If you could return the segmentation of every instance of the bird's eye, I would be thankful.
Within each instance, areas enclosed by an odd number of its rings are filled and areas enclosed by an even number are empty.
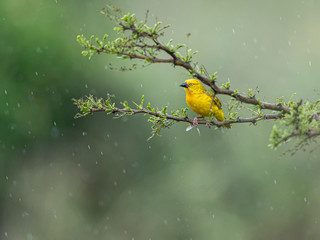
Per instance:
[[[195,84],[191,83],[188,85],[191,86]]]

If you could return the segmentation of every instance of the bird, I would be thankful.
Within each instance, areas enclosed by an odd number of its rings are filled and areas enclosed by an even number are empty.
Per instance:
[[[199,80],[195,79],[189,79],[178,86],[185,88],[186,94],[186,104],[197,114],[201,116],[194,118],[192,125],[193,126],[197,127],[199,118],[214,116],[216,120],[222,122],[226,120],[223,111],[221,107],[222,105],[219,99],[213,94],[208,90],[203,87]],[[231,128],[231,124],[227,124],[222,126],[226,128]],[[210,127],[209,123],[205,124]]]

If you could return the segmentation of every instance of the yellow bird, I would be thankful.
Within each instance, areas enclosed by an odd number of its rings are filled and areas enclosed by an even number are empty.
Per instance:
[[[188,105],[194,112],[198,114],[203,118],[209,116],[214,116],[216,120],[221,122],[227,120],[224,116],[223,111],[221,107],[222,105],[218,98],[211,93],[203,87],[199,80],[193,79],[188,79],[183,83],[179,86],[184,87],[186,94],[186,101]],[[201,117],[196,117],[193,121],[193,125],[196,126],[198,125],[198,118]],[[231,128],[231,124],[223,125],[224,127]]]

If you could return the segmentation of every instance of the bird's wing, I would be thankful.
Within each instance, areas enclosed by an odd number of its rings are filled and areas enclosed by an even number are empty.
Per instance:
[[[222,105],[219,99],[215,96],[213,102],[214,104],[221,108]],[[211,97],[212,98],[214,96],[212,92],[210,90],[206,90],[205,94]]]

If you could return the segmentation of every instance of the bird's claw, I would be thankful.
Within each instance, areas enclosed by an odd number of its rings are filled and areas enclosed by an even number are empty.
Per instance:
[[[192,126],[197,127],[198,127],[198,118],[196,117],[193,119]]]

